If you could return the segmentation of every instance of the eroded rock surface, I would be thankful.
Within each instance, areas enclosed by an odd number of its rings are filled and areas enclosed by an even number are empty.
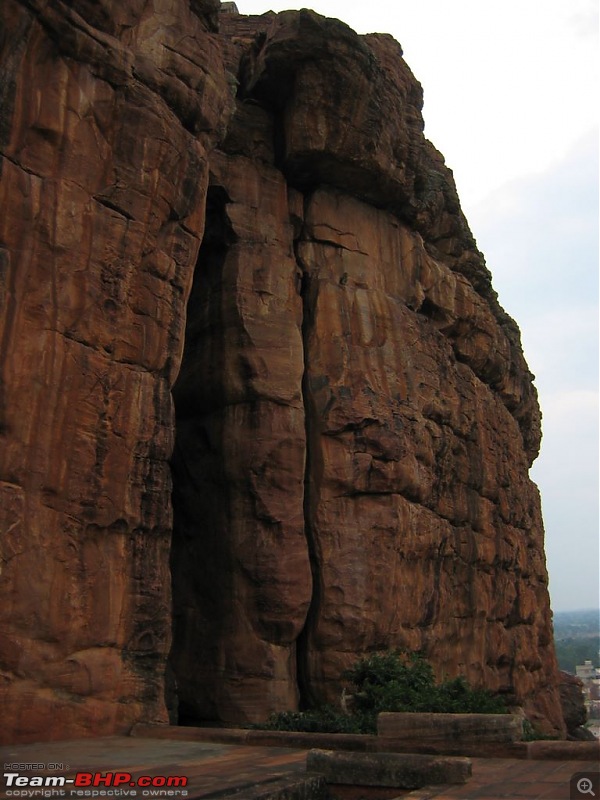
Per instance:
[[[77,3],[77,11],[62,2],[7,2],[2,4],[2,100],[0,214],[1,311],[0,502],[2,573],[0,577],[0,698],[4,720],[2,739],[20,741],[125,731],[139,718],[165,719],[163,675],[171,638],[169,553],[171,534],[169,458],[173,447],[174,425],[170,388],[178,369],[183,340],[185,307],[204,224],[210,137],[225,125],[231,100],[214,27],[215,4]]]
[[[567,730],[567,738],[571,740],[595,741],[594,733],[584,727],[588,717],[583,688],[583,682],[577,677],[565,671],[559,671],[559,691],[563,716]]]
[[[2,351],[0,481],[2,539],[0,685],[8,741],[124,732],[136,721],[167,720],[164,698],[165,664],[170,647],[172,715],[247,723],[305,702],[338,699],[341,671],[366,651],[397,646],[424,650],[442,675],[462,674],[521,703],[537,726],[562,733],[538,492],[527,473],[540,445],[540,413],[516,326],[499,306],[488,271],[462,214],[451,174],[423,133],[421,89],[389,35],[358,36],[343,24],[306,11],[245,17],[211,2],[81,3],[75,11],[61,2],[9,1],[3,5],[0,233]],[[171,453],[175,523],[171,542]]]

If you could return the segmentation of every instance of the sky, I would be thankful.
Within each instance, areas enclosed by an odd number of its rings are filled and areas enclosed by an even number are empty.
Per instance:
[[[339,18],[360,33],[389,32],[401,43],[406,61],[424,89],[425,134],[442,153],[455,178],[462,207],[489,268],[501,303],[521,327],[525,355],[536,380],[543,416],[543,445],[531,473],[541,492],[546,532],[546,551],[552,607],[555,612],[599,607],[598,390],[598,201],[599,84],[598,5],[596,0],[431,0],[315,0],[295,5],[294,0],[235,0],[241,14],[254,14],[308,6],[322,15]]]

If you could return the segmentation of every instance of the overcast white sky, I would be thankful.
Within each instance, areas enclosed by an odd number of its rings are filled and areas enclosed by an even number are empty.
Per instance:
[[[389,32],[401,43],[407,63],[424,87],[425,133],[453,169],[462,205],[480,249],[484,252],[503,306],[519,322],[529,366],[535,374],[543,412],[544,443],[531,474],[541,489],[546,529],[546,549],[554,611],[599,607],[598,480],[598,115],[599,78],[598,7],[596,0],[464,0],[315,0],[297,4],[292,0],[236,0],[240,13],[251,14],[305,7],[344,21],[360,33]]]

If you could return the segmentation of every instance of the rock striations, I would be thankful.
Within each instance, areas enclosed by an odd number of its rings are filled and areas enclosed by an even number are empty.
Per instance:
[[[306,703],[338,700],[341,672],[366,651],[396,647],[424,650],[441,675],[465,674],[472,682],[504,693],[542,728],[563,734],[538,491],[527,475],[540,443],[540,413],[516,325],[503,311],[459,205],[451,173],[423,133],[422,92],[391,36],[358,36],[344,24],[304,10],[246,18],[212,0],[81,0],[4,0],[0,33],[0,349],[0,694],[5,742],[126,733],[135,722],[190,718],[245,723]]]

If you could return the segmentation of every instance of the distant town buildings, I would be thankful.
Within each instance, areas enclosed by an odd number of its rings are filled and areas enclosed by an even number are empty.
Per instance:
[[[583,665],[576,665],[576,676],[582,681],[584,697],[589,719],[596,719],[600,717],[600,668],[594,667],[591,660],[586,660]]]

